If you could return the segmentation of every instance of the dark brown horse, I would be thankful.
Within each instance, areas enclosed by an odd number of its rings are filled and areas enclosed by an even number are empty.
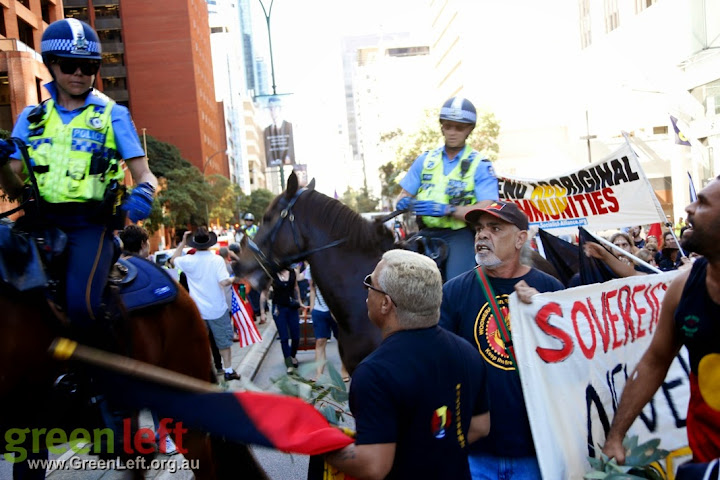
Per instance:
[[[381,340],[380,330],[368,320],[366,302],[367,295],[363,287],[363,278],[372,271],[385,251],[394,247],[394,236],[380,221],[370,222],[341,203],[314,190],[314,179],[306,188],[300,189],[294,172],[288,179],[286,191],[274,199],[263,216],[263,221],[254,239],[243,250],[236,273],[247,277],[255,289],[263,290],[269,282],[268,275],[302,259],[307,260],[311,266],[313,278],[339,325],[339,347],[343,363],[351,373],[363,358],[375,349]]]
[[[48,349],[54,337],[68,334],[55,319],[42,294],[20,294],[0,285],[0,393],[0,425],[5,433],[9,427],[40,428],[61,427],[67,432],[77,428],[104,428],[90,408],[62,402],[66,398],[53,387],[54,380],[65,371],[65,366],[49,358]],[[130,313],[122,340],[129,349],[133,358],[208,381],[214,381],[207,330],[193,301],[185,290],[180,288],[177,298],[171,303]],[[187,459],[197,459],[196,478],[226,478],[230,475],[246,478],[266,478],[246,446],[226,443],[201,432],[189,432],[182,437]],[[144,473],[136,471],[136,476],[141,477]]]

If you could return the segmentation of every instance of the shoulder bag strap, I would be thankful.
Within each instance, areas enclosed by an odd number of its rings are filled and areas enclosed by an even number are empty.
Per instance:
[[[497,303],[494,292],[490,283],[481,267],[476,267],[475,271],[477,278],[490,306],[498,328],[501,334],[505,347],[506,352],[516,370],[518,369],[511,337],[510,332],[507,326],[506,321],[501,312]]]

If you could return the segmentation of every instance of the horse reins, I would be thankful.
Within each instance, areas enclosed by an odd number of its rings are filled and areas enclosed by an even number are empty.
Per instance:
[[[303,188],[298,190],[295,194],[282,209],[280,215],[280,219],[273,227],[269,235],[269,251],[272,252],[274,244],[280,229],[286,219],[289,222],[293,236],[293,241],[300,252],[296,254],[288,256],[276,261],[269,259],[255,242],[251,239],[247,237],[247,245],[262,268],[268,276],[275,277],[277,273],[286,267],[313,254],[342,244],[347,241],[346,237],[331,242],[325,245],[308,250],[303,251],[299,241],[299,231],[295,223],[295,216],[292,210],[300,196],[308,189]]]
[[[37,207],[36,199],[40,199],[39,191],[29,155],[25,142],[19,138],[13,137],[9,139],[14,143],[20,152],[24,162],[26,165],[31,183],[32,194],[28,195],[27,198],[16,207],[10,210],[0,213],[0,219],[5,218],[21,210],[25,210],[27,206],[33,204]]]

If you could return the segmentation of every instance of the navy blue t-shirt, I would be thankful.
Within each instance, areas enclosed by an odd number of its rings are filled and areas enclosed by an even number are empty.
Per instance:
[[[354,373],[350,391],[350,409],[355,418],[357,431],[356,444],[396,443],[394,463],[388,478],[471,479],[467,458],[467,434],[472,416],[486,413],[488,409],[484,364],[471,345],[455,335],[436,326],[429,328],[396,332],[383,341],[375,351],[360,363]]]
[[[474,269],[449,281],[444,285],[441,312],[440,326],[459,335],[469,341],[487,365],[486,373],[491,411],[491,427],[489,435],[472,445],[471,452],[483,452],[498,456],[514,457],[535,456],[535,451],[519,376],[505,350],[503,341],[488,303],[477,278]],[[508,279],[488,277],[496,297],[497,305],[505,316],[512,335],[512,322],[508,313],[509,295],[514,292],[514,285],[522,280],[540,292],[550,292],[565,289],[556,278],[533,268],[529,273],[521,277]]]

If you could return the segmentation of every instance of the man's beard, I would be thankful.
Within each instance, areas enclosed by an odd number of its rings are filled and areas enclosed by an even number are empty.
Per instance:
[[[482,267],[494,267],[501,264],[503,262],[493,253],[490,255],[485,254],[484,256],[479,253],[475,253],[475,260],[478,265]]]

